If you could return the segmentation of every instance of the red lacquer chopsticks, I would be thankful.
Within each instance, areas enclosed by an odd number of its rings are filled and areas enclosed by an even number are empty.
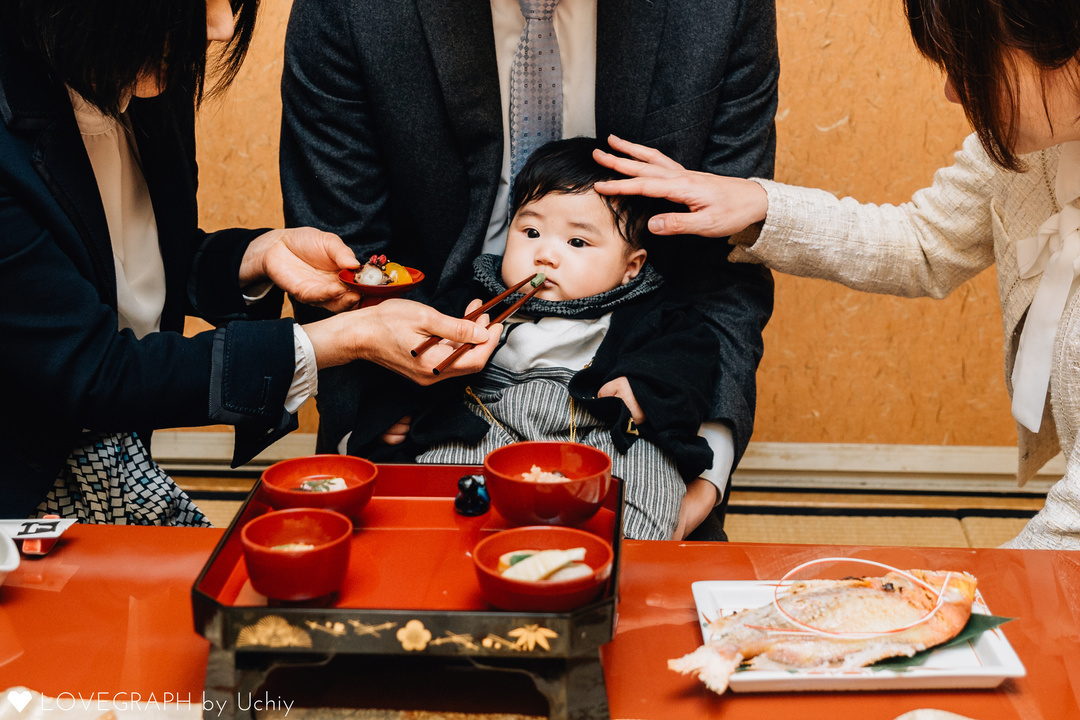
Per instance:
[[[546,278],[543,273],[537,273],[532,276],[521,281],[465,316],[466,320],[474,320],[481,315],[504,300],[527,284],[532,284],[531,289],[521,298],[494,319],[490,321],[487,327],[503,322],[514,314],[542,288]],[[433,374],[438,375],[475,344],[467,343],[460,346],[432,370]],[[433,336],[411,351],[413,356],[418,356],[431,347],[438,343],[442,338]]]

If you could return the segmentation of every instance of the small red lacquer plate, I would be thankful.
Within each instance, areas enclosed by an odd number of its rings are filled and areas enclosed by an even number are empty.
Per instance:
[[[399,297],[410,291],[426,277],[422,271],[412,268],[406,268],[412,279],[412,283],[380,285],[365,285],[354,282],[356,272],[351,270],[343,270],[339,272],[339,279],[352,290],[359,293],[362,297],[360,307],[368,307],[388,298]]]

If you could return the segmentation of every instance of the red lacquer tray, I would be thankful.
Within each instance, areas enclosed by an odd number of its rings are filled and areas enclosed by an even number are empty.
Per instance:
[[[453,510],[458,478],[482,471],[479,467],[436,465],[381,465],[374,496],[356,523],[348,573],[341,591],[322,607],[271,602],[250,588],[238,533],[246,522],[271,510],[258,483],[196,580],[192,593],[196,630],[218,648],[231,651],[320,652],[376,654],[573,657],[593,653],[613,636],[617,601],[622,515],[622,486],[616,479],[599,513],[580,527],[611,541],[616,552],[610,582],[602,598],[570,613],[515,613],[490,608],[479,591],[470,551],[483,537],[511,526],[494,509],[478,517],[464,517]]]

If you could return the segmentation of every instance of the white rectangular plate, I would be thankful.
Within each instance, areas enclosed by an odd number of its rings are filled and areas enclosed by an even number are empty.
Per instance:
[[[752,670],[737,672],[731,676],[729,688],[736,692],[815,691],[975,688],[993,688],[1008,678],[1022,677],[1027,673],[999,626],[962,646],[934,651],[923,665],[900,670],[878,669],[869,667],[852,670],[828,669],[786,671]],[[776,583],[772,581],[701,581],[691,584],[705,643],[709,641],[709,621],[747,608],[758,607],[772,602]],[[991,614],[977,591],[973,612]]]

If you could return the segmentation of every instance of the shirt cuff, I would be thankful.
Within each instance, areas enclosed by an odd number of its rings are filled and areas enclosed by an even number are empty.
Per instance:
[[[295,413],[310,398],[316,395],[318,390],[318,375],[314,349],[312,344],[306,333],[298,323],[293,323],[295,363],[294,375],[285,402],[285,410],[291,414]]]
[[[274,285],[271,281],[267,280],[266,281],[256,282],[242,289],[243,299],[247,305],[251,305],[265,298]],[[311,342],[308,342],[309,347]]]
[[[718,421],[709,421],[702,424],[699,430],[698,435],[705,439],[713,454],[713,462],[711,467],[702,472],[700,476],[717,487],[717,505],[721,502],[727,489],[734,459],[734,444],[732,432],[726,424]]]

